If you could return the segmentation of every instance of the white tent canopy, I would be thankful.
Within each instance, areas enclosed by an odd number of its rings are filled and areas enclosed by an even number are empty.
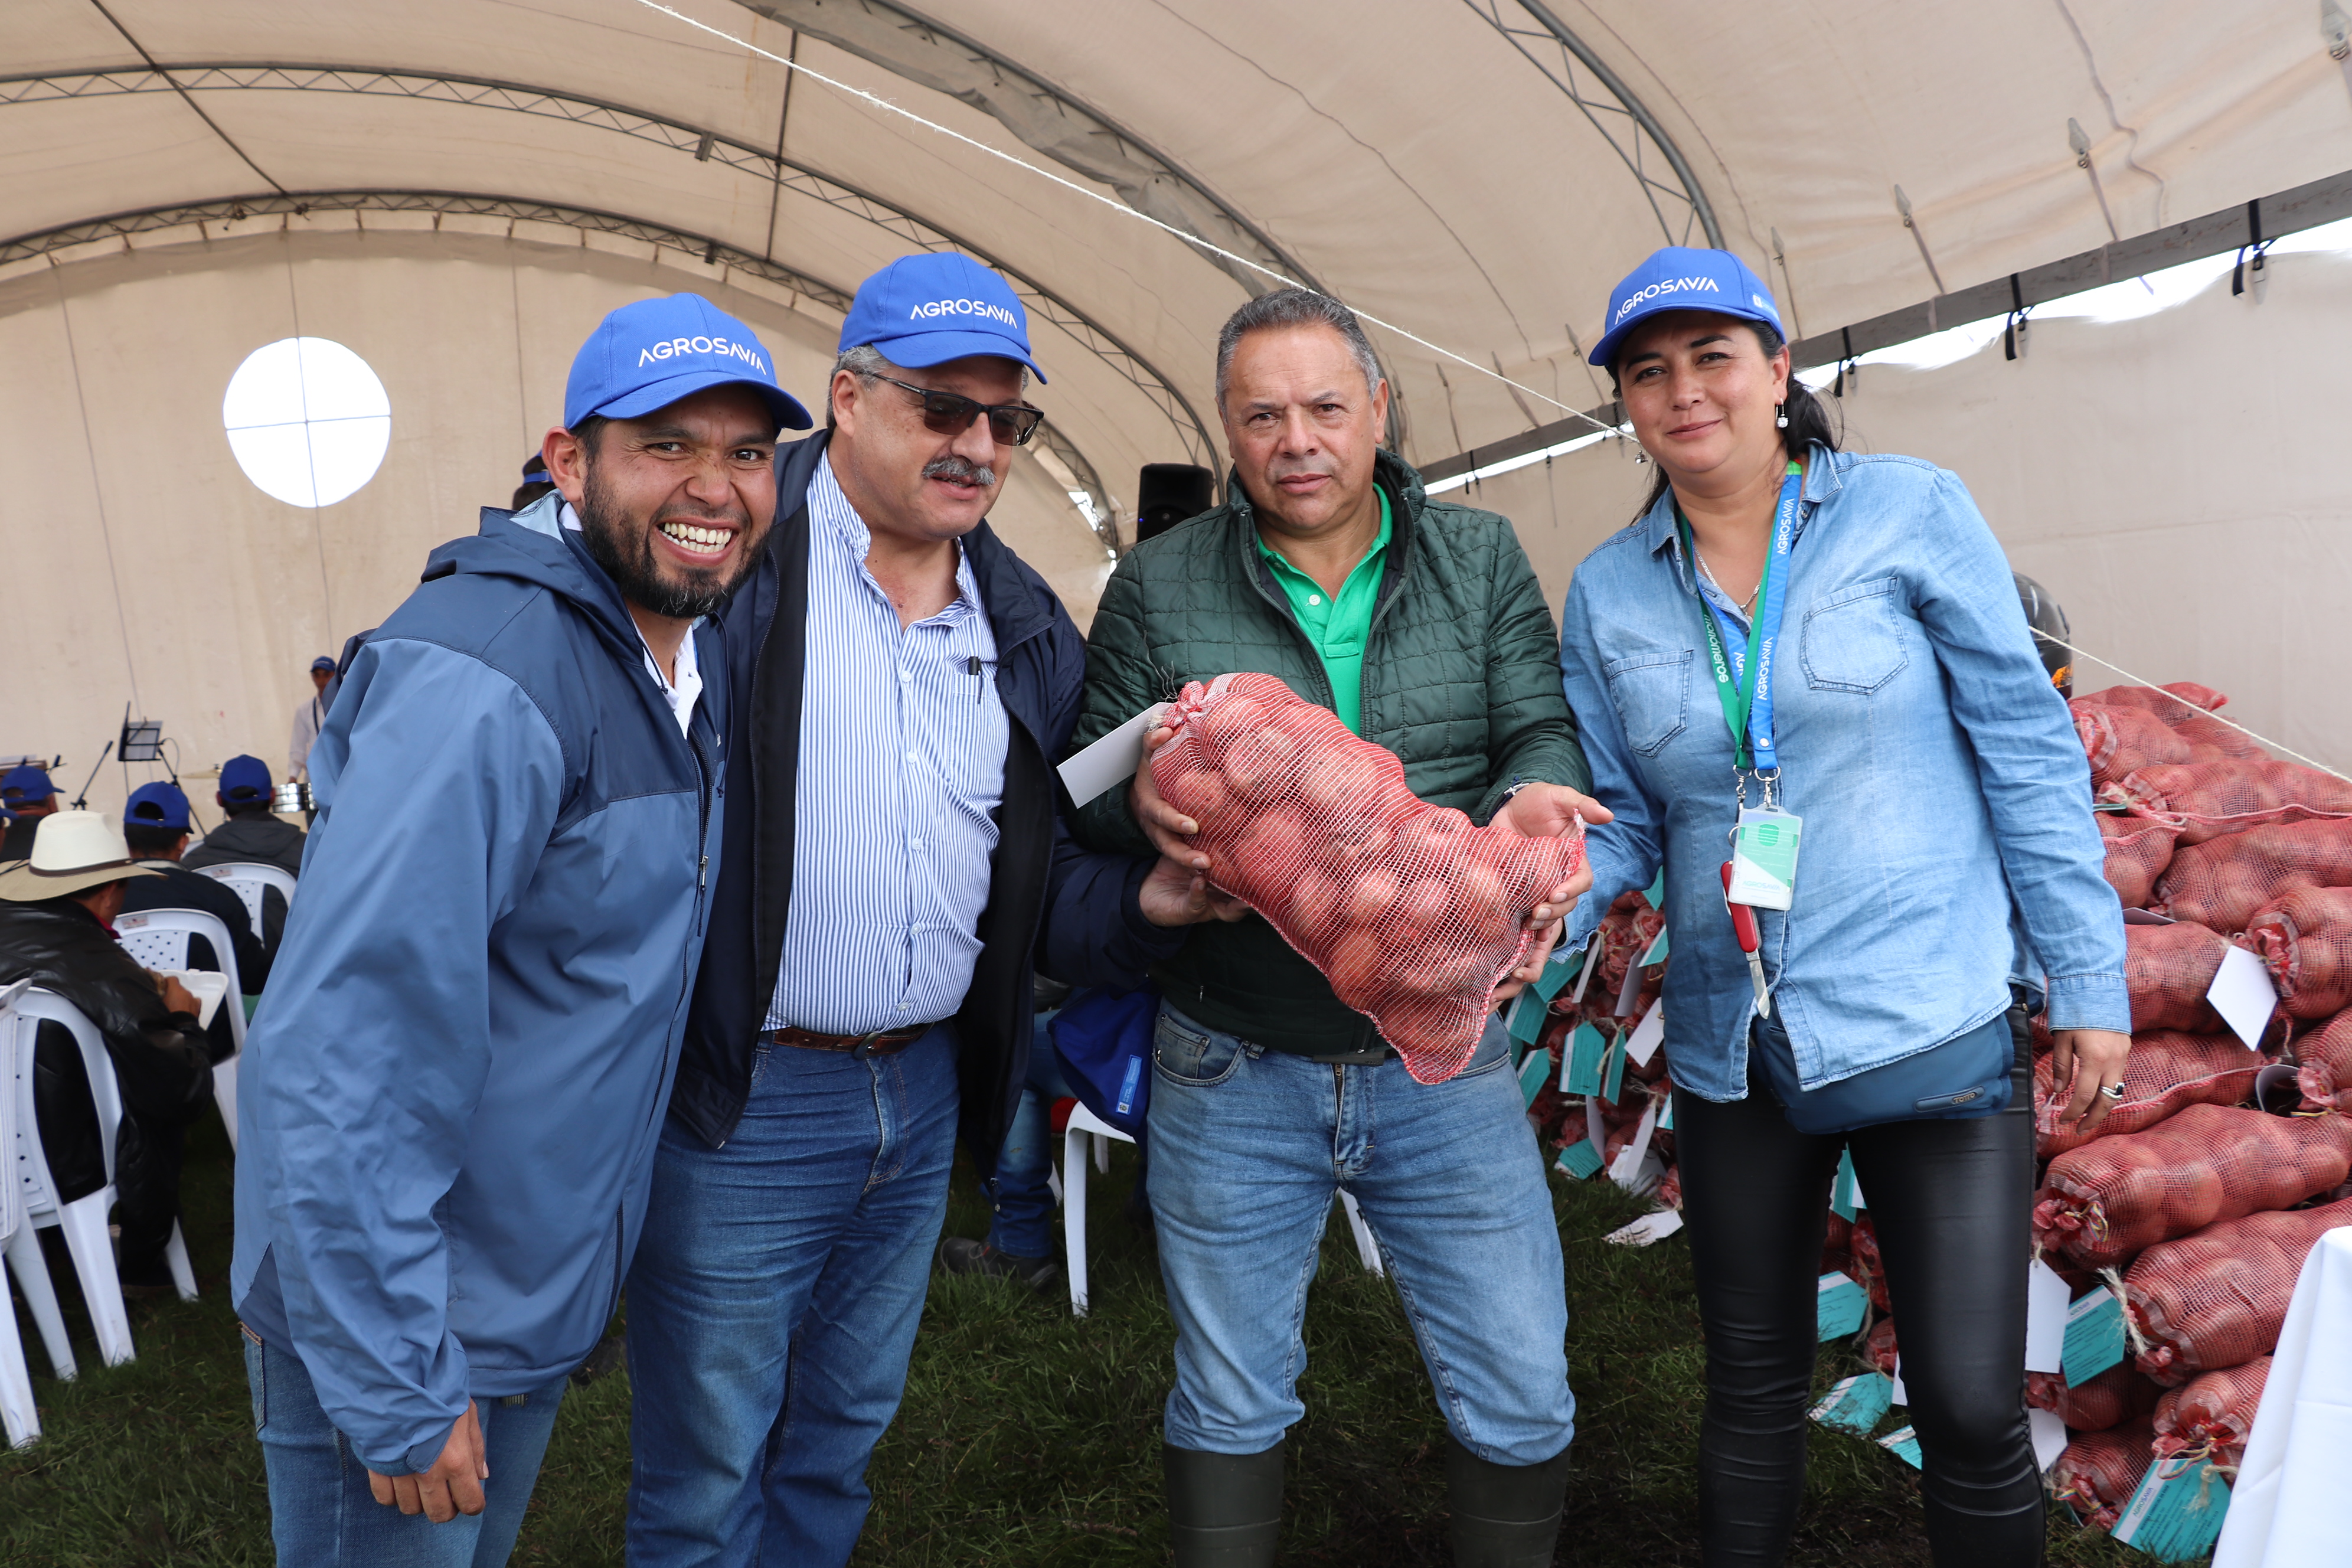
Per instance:
[[[2352,95],[2324,5],[2244,9],[2174,0],[1995,0],[1957,10],[1833,0],[1801,8],[1428,0],[1291,6],[944,0],[677,0],[677,16],[631,0],[354,5],[311,0],[15,0],[0,27],[0,351],[15,371],[0,398],[13,660],[0,700],[0,747],[92,756],[126,698],[165,721],[195,765],[248,748],[278,763],[304,664],[391,609],[430,544],[467,529],[554,416],[569,353],[601,311],[646,294],[695,287],[755,324],[799,391],[820,385],[848,289],[896,254],[956,247],[1007,269],[1030,304],[1051,425],[997,520],[1087,618],[1107,557],[1067,494],[1126,510],[1141,462],[1217,459],[1211,350],[1223,318],[1276,275],[1313,282],[1366,313],[1400,397],[1399,449],[1429,465],[1606,401],[1607,384],[1581,364],[1612,281],[1658,244],[1721,242],[1774,281],[1801,333],[1817,335],[2352,170]],[[392,441],[382,472],[350,499],[314,511],[261,495],[229,458],[218,400],[246,354],[292,335],[329,336],[369,362],[387,390]],[[2176,431],[2131,426],[2101,437],[2169,451]]]

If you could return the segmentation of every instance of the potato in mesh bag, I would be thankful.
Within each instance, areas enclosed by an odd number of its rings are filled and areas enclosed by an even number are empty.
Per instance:
[[[1371,1019],[1418,1082],[1439,1083],[1457,1074],[1478,1043],[1493,989],[1523,957],[1530,941],[1526,918],[1583,866],[1582,835],[1537,839],[1473,824],[1462,811],[1431,805],[1412,795],[1395,754],[1350,732],[1332,710],[1303,700],[1275,676],[1239,672],[1189,685],[1161,720],[1175,732],[1150,759],[1159,794],[1199,825],[1193,842],[1210,858],[1213,885],[1246,902],[1328,979],[1340,1001]]]

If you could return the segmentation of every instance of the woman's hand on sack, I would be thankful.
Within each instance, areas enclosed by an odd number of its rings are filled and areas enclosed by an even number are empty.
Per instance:
[[[1182,862],[1162,856],[1154,865],[1139,889],[1139,905],[1145,919],[1156,926],[1170,928],[1213,921],[1235,921],[1251,912],[1247,904],[1210,886],[1205,872],[1196,870]]]
[[[2111,1031],[2075,1029],[2053,1031],[2053,1079],[2054,1091],[2063,1094],[2071,1080],[2072,1092],[2059,1119],[2062,1124],[2081,1121],[2080,1131],[2087,1133],[2105,1121],[2117,1099],[2101,1091],[2109,1086],[2121,1086],[2131,1043],[2130,1035]]]
[[[1166,802],[1154,784],[1150,760],[1153,752],[1174,735],[1171,728],[1155,726],[1147,731],[1144,740],[1144,760],[1135,774],[1130,792],[1130,811],[1148,838],[1163,858],[1188,870],[1205,873],[1211,865],[1209,856],[1189,842],[1190,836],[1199,831],[1198,824]],[[1219,919],[1239,919],[1238,915],[1219,915]]]

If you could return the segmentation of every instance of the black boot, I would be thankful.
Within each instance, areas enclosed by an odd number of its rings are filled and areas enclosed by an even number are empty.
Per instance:
[[[2036,1568],[2044,1562],[2047,1529],[2045,1503],[2037,1491],[2030,1502],[2007,1513],[1983,1513],[1952,1506],[1923,1489],[1927,1536],[1935,1568]]]
[[[1256,1455],[1229,1456],[1163,1445],[1163,1460],[1175,1568],[1268,1568],[1274,1562],[1280,1527],[1285,1452],[1280,1445]]]
[[[1446,1480],[1451,1515],[1450,1542],[1455,1568],[1551,1568],[1561,1522],[1569,1468],[1569,1450],[1534,1466],[1507,1466],[1478,1458],[1449,1435],[1446,1456]]]

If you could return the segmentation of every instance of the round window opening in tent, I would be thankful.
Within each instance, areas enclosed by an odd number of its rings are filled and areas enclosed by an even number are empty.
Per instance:
[[[388,447],[391,422],[388,398],[381,380],[362,358],[341,343],[317,336],[280,339],[251,353],[231,377],[223,402],[223,423],[235,457],[247,478],[266,494],[290,505],[313,509],[331,505],[355,493],[374,477]]]

